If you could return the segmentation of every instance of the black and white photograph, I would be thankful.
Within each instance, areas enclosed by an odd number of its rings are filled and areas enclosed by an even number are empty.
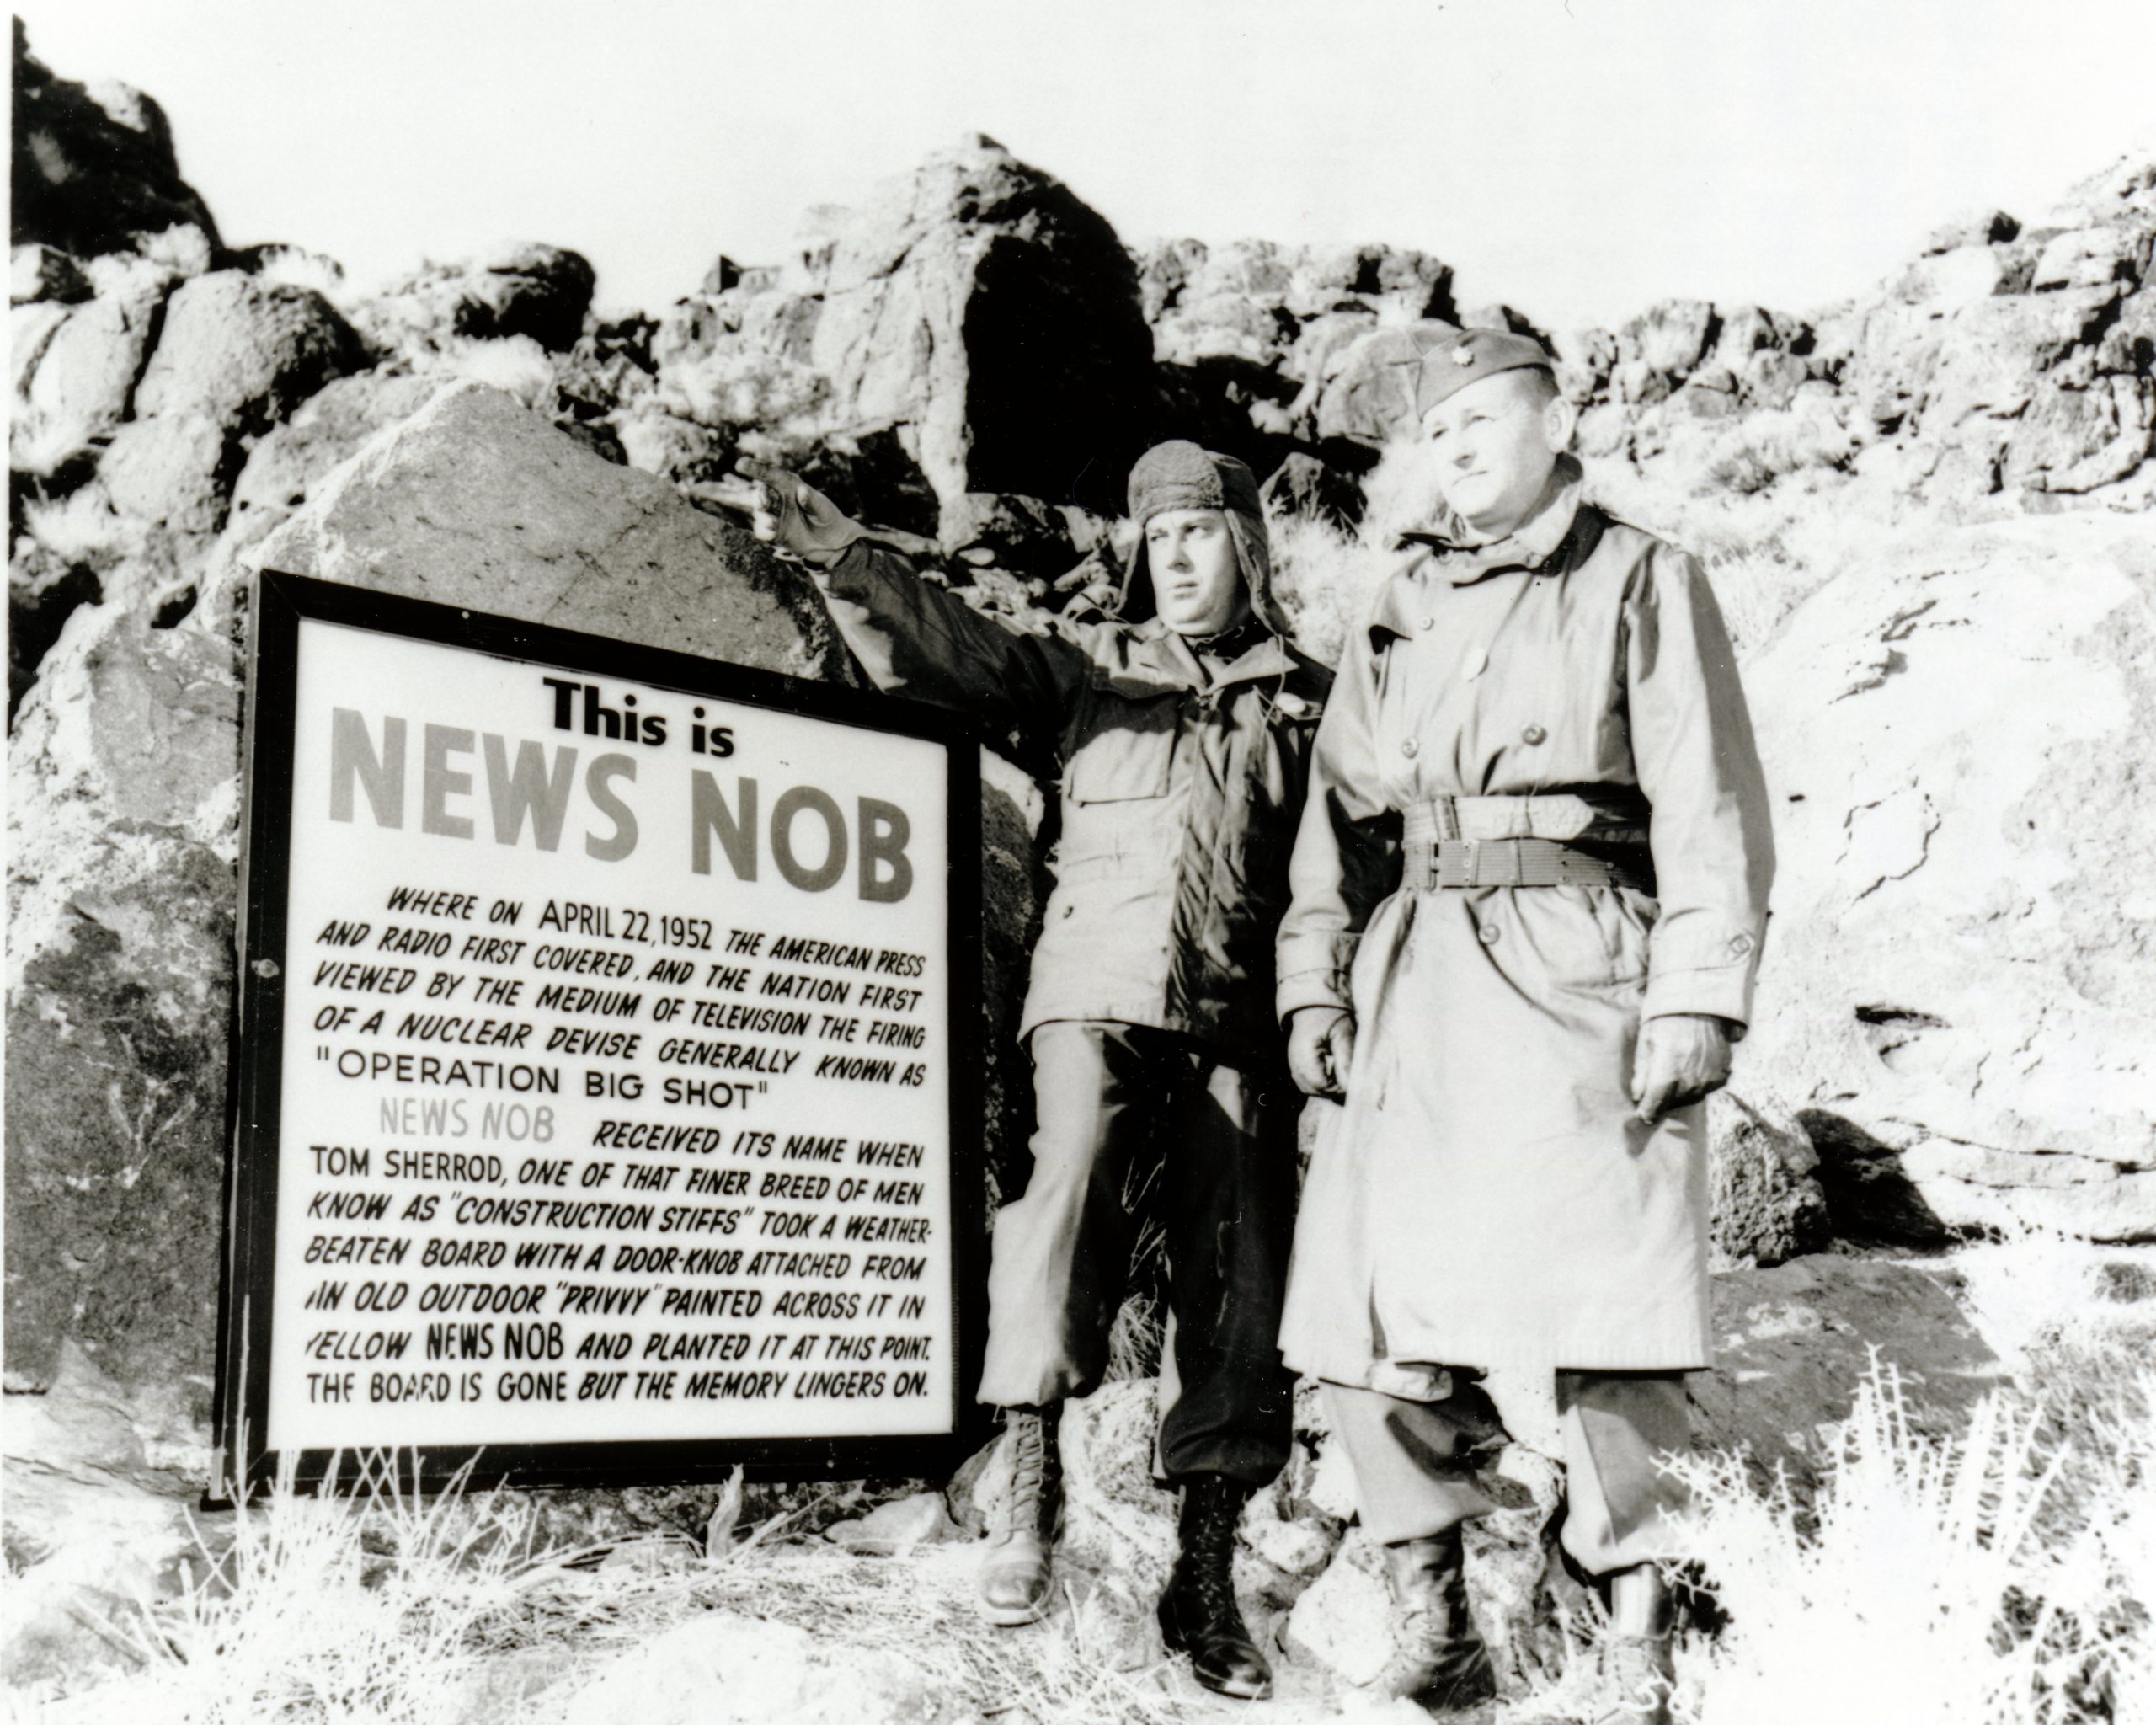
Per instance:
[[[21,0],[13,19],[0,1693],[13,1725],[2156,1725],[2156,19],[2131,0],[1355,0],[344,3]]]

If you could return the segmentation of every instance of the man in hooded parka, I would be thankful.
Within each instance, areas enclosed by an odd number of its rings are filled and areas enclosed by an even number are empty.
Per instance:
[[[1171,1313],[1157,1454],[1163,1475],[1183,1488],[1180,1555],[1160,1613],[1168,1646],[1189,1652],[1198,1680],[1225,1695],[1266,1696],[1271,1673],[1239,1616],[1230,1572],[1237,1514],[1252,1490],[1273,1478],[1289,1451],[1293,1381],[1275,1351],[1294,1203],[1296,1095],[1273,1007],[1274,933],[1288,900],[1288,866],[1329,673],[1288,644],[1255,478],[1242,462],[1179,441],[1149,451],[1129,476],[1129,514],[1141,531],[1126,574],[1122,620],[1057,621],[1043,634],[1006,627],[931,584],[793,475],[744,461],[758,532],[811,565],[834,622],[877,686],[1032,733],[1061,761],[1061,832],[1022,1025],[1034,1064],[1038,1120],[1029,1185],[995,1221],[982,1401],[1005,1409],[1014,1479],[983,1564],[980,1607],[992,1622],[1026,1623],[1047,1610],[1060,1473],[1054,1422],[1059,1402],[1100,1383],[1129,1269],[1123,1170],[1142,1142],[1160,1141]]]

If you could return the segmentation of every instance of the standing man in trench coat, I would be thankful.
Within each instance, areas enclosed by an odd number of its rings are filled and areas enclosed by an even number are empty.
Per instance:
[[[1230,1573],[1239,1511],[1288,1458],[1294,1387],[1276,1349],[1294,1199],[1295,1097],[1272,1006],[1273,944],[1328,672],[1293,647],[1274,592],[1257,483],[1243,462],[1177,441],[1150,450],[1129,476],[1129,514],[1140,531],[1126,576],[1122,621],[1058,622],[1045,633],[1006,628],[932,585],[796,477],[754,462],[740,464],[757,532],[807,563],[850,649],[880,689],[979,714],[1045,740],[1063,762],[1060,838],[1022,1025],[1034,1064],[1038,1124],[1027,1191],[1000,1212],[993,1236],[988,1341],[979,1399],[1005,1409],[1013,1474],[985,1553],[979,1605],[992,1623],[1021,1625],[1048,1610],[1060,1477],[1055,1423],[1059,1402],[1098,1386],[1128,1274],[1129,1247],[1121,1194],[1129,1160],[1149,1136],[1161,1144],[1171,1322],[1158,1450],[1162,1471],[1182,1490],[1179,1556],[1159,1614],[1166,1646],[1188,1653],[1203,1685],[1243,1699],[1269,1694],[1271,1671],[1241,1619]]]
[[[1492,1508],[1462,1465],[1490,1413],[1478,1377],[1495,1369],[1554,1375],[1569,1477],[1565,1546],[1589,1573],[1612,1578],[1611,1720],[1668,1720],[1669,1620],[1661,1568],[1685,1498],[1654,1459],[1689,1442],[1684,1373],[1710,1368],[1705,1096],[1721,1083],[1748,1015],[1773,861],[1764,787],[1728,640],[1706,579],[1689,556],[1586,503],[1568,446],[1574,422],[1540,344],[1509,333],[1424,325],[1401,334],[1440,497],[1428,531],[1412,534],[1339,665],[1291,871],[1294,899],[1280,934],[1278,997],[1299,1083],[1346,1102],[1315,1151],[1299,1218],[1282,1343],[1288,1363],[1324,1381],[1333,1423],[1356,1470],[1365,1527],[1388,1547],[1406,1649],[1393,1685],[1438,1708],[1487,1693],[1489,1669],[1466,1615],[1459,1524]]]

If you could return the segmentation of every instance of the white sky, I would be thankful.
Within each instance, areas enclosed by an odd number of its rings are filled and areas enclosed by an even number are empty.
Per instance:
[[[62,77],[134,83],[164,104],[187,174],[234,243],[287,239],[334,255],[364,284],[429,256],[456,257],[497,238],[542,239],[581,249],[600,270],[602,304],[657,306],[691,291],[721,250],[747,264],[776,259],[812,204],[860,201],[874,181],[976,130],[1065,179],[1134,243],[1166,235],[1414,245],[1454,264],[1465,300],[1509,300],[1550,326],[1620,320],[1676,294],[1804,308],[1860,291],[1907,258],[1940,220],[1981,206],[2030,216],[2153,130],[2156,9],[2148,0],[383,0],[365,7],[302,0],[19,0],[34,52]]]

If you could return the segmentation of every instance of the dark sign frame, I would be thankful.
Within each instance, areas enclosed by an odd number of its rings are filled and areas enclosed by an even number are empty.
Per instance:
[[[979,1377],[985,1331],[982,1108],[979,1062],[966,1057],[981,1037],[981,833],[978,726],[941,708],[787,675],[268,569],[254,581],[243,755],[238,981],[230,1081],[223,1263],[213,1423],[221,1450],[216,1489],[247,1496],[279,1476],[280,1459],[300,1483],[350,1482],[381,1471],[376,1450],[275,1451],[264,1445],[268,1419],[287,951],[287,893],[300,624],[309,619],[456,648],[536,666],[623,680],[936,743],[947,756],[950,1147],[953,1375],[947,1430],[926,1435],[590,1441],[416,1447],[393,1471],[423,1491],[440,1488],[469,1466],[474,1483],[536,1487],[684,1484],[724,1478],[739,1464],[751,1478],[919,1477],[949,1472],[981,1435],[982,1421],[965,1394]]]

